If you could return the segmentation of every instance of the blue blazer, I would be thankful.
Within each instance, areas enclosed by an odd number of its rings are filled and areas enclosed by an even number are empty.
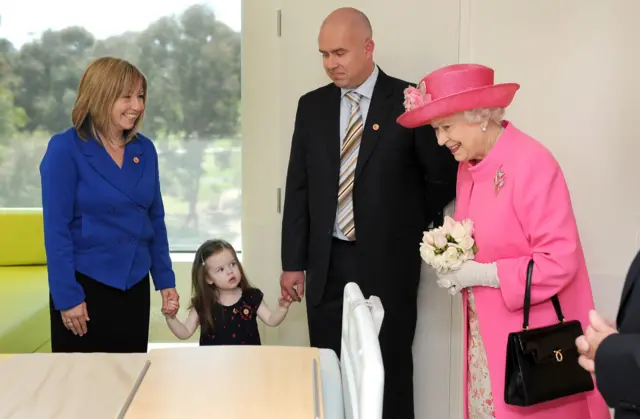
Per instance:
[[[104,148],[94,140],[82,141],[74,127],[51,137],[40,167],[45,246],[47,259],[49,285],[55,308],[59,310],[69,309],[83,302],[85,297],[83,289],[74,277],[77,271],[113,288],[127,290],[151,273],[156,290],[175,287],[175,277],[170,260],[163,202],[161,195],[158,168],[158,156],[152,141],[140,134],[125,147],[123,166],[119,168]]]

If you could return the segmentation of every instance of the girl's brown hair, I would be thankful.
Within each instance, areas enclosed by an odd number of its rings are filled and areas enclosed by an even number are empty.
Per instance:
[[[138,93],[132,91],[141,81],[145,103],[147,96],[147,79],[141,71],[128,61],[111,57],[103,57],[97,59],[90,64],[84,72],[80,82],[76,99],[72,112],[72,122],[80,137],[86,141],[90,138],[94,138],[97,142],[102,142],[99,133],[106,135],[109,131],[111,126],[111,113],[116,100],[123,96],[131,94],[138,95]],[[143,115],[141,114],[132,128],[124,132],[125,142],[129,142],[134,139],[142,123]]]
[[[214,329],[214,310],[219,309],[220,307],[218,290],[215,285],[207,283],[207,272],[205,262],[209,257],[220,253],[227,249],[231,253],[237,262],[239,271],[241,276],[238,287],[244,292],[251,288],[242,265],[238,259],[236,251],[231,244],[226,241],[219,239],[214,240],[209,240],[203,243],[196,252],[192,268],[192,295],[190,308],[195,309],[198,314],[200,325],[204,332],[212,333]]]

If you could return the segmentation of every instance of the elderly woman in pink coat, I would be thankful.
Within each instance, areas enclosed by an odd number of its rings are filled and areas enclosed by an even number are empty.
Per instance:
[[[522,330],[524,295],[528,263],[533,260],[531,295],[530,327],[535,328],[559,323],[550,298],[557,293],[565,319],[578,320],[585,328],[588,323],[588,313],[594,306],[589,278],[568,189],[562,172],[554,156],[540,143],[503,118],[504,110],[512,101],[520,85],[512,83],[494,84],[494,70],[481,65],[461,64],[444,67],[426,76],[417,87],[405,90],[405,113],[398,118],[398,123],[408,129],[429,124],[436,130],[439,145],[448,147],[459,163],[454,220],[471,219],[474,223],[474,237],[478,250],[474,259],[464,262],[460,268],[438,275],[438,284],[453,294],[462,292],[467,327],[465,333],[465,356],[466,415],[467,419],[610,419],[609,410],[596,389],[524,407],[507,404],[504,397],[507,340],[510,333]]]

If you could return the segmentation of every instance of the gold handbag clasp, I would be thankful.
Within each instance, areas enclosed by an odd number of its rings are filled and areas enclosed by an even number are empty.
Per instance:
[[[563,361],[563,355],[561,351],[562,350],[554,350],[554,354],[557,362],[559,363]]]

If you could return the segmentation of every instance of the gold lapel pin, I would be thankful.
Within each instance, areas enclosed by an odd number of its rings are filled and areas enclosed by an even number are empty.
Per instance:
[[[377,124],[374,124],[372,128],[373,128],[374,131],[378,131],[380,127],[379,124],[375,123]]]
[[[140,160],[139,159],[137,156],[133,158],[133,162],[137,164],[138,164]]]

